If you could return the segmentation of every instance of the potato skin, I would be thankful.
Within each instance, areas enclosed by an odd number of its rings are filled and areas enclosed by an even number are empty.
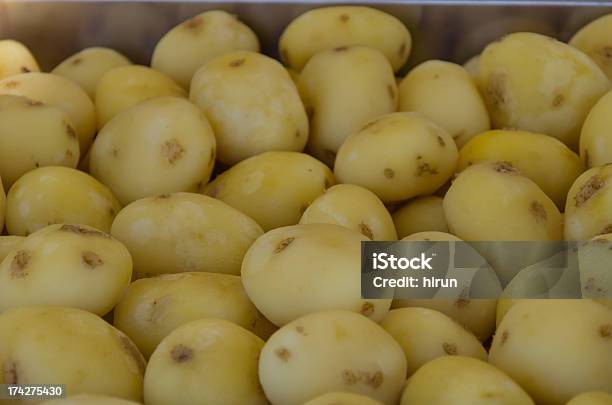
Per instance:
[[[400,405],[442,405],[450,403],[460,405],[487,405],[493,401],[497,404],[512,405],[533,405],[534,403],[524,390],[504,373],[483,361],[468,357],[458,356],[443,356],[424,365],[409,379],[403,392]]]
[[[347,47],[343,46],[316,54],[304,68],[299,77],[300,94],[309,113],[311,128],[307,149],[317,158],[332,167],[336,153],[347,137],[359,129],[370,120],[384,114],[395,112],[397,104],[397,87],[391,66],[382,54],[374,49],[359,46]]]
[[[612,394],[603,392],[590,391],[592,392],[588,392],[580,394],[571,399],[566,405],[612,405]]]
[[[335,183],[334,175],[329,168],[311,156],[302,153],[292,152],[266,152],[241,162],[222,173],[202,189],[202,193],[218,199],[243,212],[255,220],[265,231],[284,226],[294,225],[298,223],[303,212],[314,200]]]
[[[383,405],[382,403],[368,396],[345,392],[329,392],[321,395],[304,403],[303,405]]]
[[[587,243],[578,245],[578,260],[582,297],[592,299],[612,309],[612,273],[609,268],[609,263],[612,258],[612,233],[596,236]]]
[[[108,186],[124,205],[139,199],[172,192],[196,192],[200,185],[208,182],[214,165],[216,150],[216,141],[209,122],[196,106],[181,98],[171,97],[160,97],[145,101],[117,116],[100,131],[91,149],[89,169],[92,175]]]
[[[259,42],[255,33],[246,25],[239,21],[237,17],[222,10],[212,10],[197,15],[179,24],[166,33],[157,44],[152,55],[151,67],[169,76],[184,87],[189,88],[192,77],[201,66],[220,55],[237,50],[259,52]]]
[[[392,218],[384,205],[377,196],[365,188],[348,184],[340,184],[331,187],[309,205],[300,219],[300,224],[324,223],[340,225],[361,233],[372,240],[386,241],[397,240],[397,235]]]
[[[552,199],[560,210],[564,208],[567,194],[571,186],[578,176],[584,171],[584,167],[578,155],[571,150],[561,142],[549,136],[524,131],[494,130],[477,135],[460,150],[458,167],[458,171],[464,170],[467,166],[484,161],[495,161],[507,162],[533,181]]]
[[[607,130],[612,124],[612,91],[607,93],[602,98],[601,97],[590,111],[583,125],[580,140],[580,155],[586,167],[590,168],[605,165],[612,162],[612,137]]]
[[[1,80],[7,77],[30,72],[39,72],[40,70],[38,63],[28,48],[18,41],[7,39],[0,40],[0,80]]]
[[[583,27],[570,39],[569,44],[588,55],[601,69],[607,75],[609,79],[612,79],[612,66],[610,62],[610,47],[612,47],[612,43],[609,38],[612,31],[612,15],[608,14],[600,17],[592,21]]]
[[[413,234],[421,232],[435,231],[442,232],[448,232],[448,226],[444,215],[443,206],[443,198],[436,196],[427,196],[425,197],[418,197],[410,200],[396,211],[394,212],[392,217],[397,230],[398,238],[400,239]]]
[[[237,51],[217,56],[194,74],[190,90],[190,100],[204,111],[211,123],[218,141],[218,159],[228,165],[232,165],[252,156],[269,151],[302,151],[307,142],[309,130],[308,118],[297,89],[285,68],[278,62],[264,55],[246,51]]]
[[[348,311],[323,311],[304,316],[286,325],[270,337],[262,350],[259,365],[260,380],[267,397],[272,403],[280,405],[297,405],[328,392],[341,391],[364,395],[389,405],[397,403],[406,375],[405,357],[399,344],[377,324],[361,315]]]
[[[264,342],[252,333],[230,322],[212,318],[191,322],[176,329],[162,341],[151,357],[145,375],[144,387],[145,403],[153,405],[177,404],[190,405],[200,404],[221,405],[265,405],[267,402],[258,380],[258,361]]]
[[[589,111],[596,102],[610,87],[608,79],[595,63],[577,49],[546,36],[532,33],[516,33],[505,36],[502,40],[492,43],[482,52],[480,62],[480,73],[484,90],[484,96],[488,106],[494,128],[512,128],[546,134],[559,139],[572,149],[577,150],[581,126]]]
[[[437,60],[430,60],[419,65],[412,69],[399,85],[399,101],[398,110],[418,112],[424,115],[445,129],[452,137],[460,148],[475,135],[490,129],[491,125],[486,106],[476,85],[466,70],[461,66],[453,63]]]
[[[108,188],[89,175],[75,169],[58,166],[48,166],[39,168],[31,171],[22,176],[11,188],[7,196],[6,207],[6,227],[10,235],[26,236],[50,224],[59,223],[68,223],[88,225],[105,232],[109,232],[112,221],[122,207]]]
[[[201,271],[216,273],[239,274],[243,256],[256,238],[263,234],[261,228],[250,218],[219,200],[193,193],[175,193],[135,201],[121,210],[112,225],[111,234],[127,246],[134,261],[134,270],[137,278],[148,277],[160,274]]]
[[[129,338],[95,315],[79,309],[51,306],[33,306],[8,310],[0,313],[0,339],[3,343],[0,347],[0,363],[3,371],[0,375],[0,384],[44,384],[50,382],[66,385],[65,393],[70,396],[84,393],[106,395],[134,401],[141,401],[145,361]],[[1,404],[16,404],[20,401],[2,401]]]
[[[397,202],[418,196],[431,194],[444,184],[454,174],[458,156],[457,148],[454,141],[446,131],[418,113],[400,112],[383,116],[371,121],[360,130],[348,137],[340,149],[335,161],[334,172],[339,182],[359,185],[372,191],[385,203]]]
[[[25,237],[21,236],[4,235],[0,237],[0,262],[10,254],[12,250],[16,249],[19,245],[19,244],[25,240]]]
[[[299,16],[290,23],[282,34],[279,40],[279,47],[281,58],[285,65],[300,71],[313,55],[320,52],[342,46],[352,46],[359,45],[376,49],[383,53],[396,71],[402,67],[410,55],[412,42],[410,33],[403,23],[393,16],[373,8],[356,6],[336,6],[317,8],[306,12]]]
[[[114,325],[128,335],[135,343],[146,358],[150,356],[161,341],[175,329],[189,322],[204,318],[215,318],[228,320],[254,333],[263,339],[267,339],[276,328],[262,316],[245,293],[239,276],[224,274],[191,272],[189,273],[171,274],[137,280],[129,286],[114,311]]]
[[[579,393],[594,390],[610,391],[612,378],[612,347],[610,343],[612,327],[612,311],[590,300],[564,300],[523,300],[512,306],[503,319],[494,338],[490,352],[489,359],[492,364],[507,373],[525,389],[537,403],[543,405],[564,403]]]

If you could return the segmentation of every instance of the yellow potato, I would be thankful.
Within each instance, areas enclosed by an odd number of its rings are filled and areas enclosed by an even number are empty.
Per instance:
[[[399,112],[380,117],[370,122],[347,139],[339,150],[334,167],[334,172],[339,182],[359,185],[373,191],[384,203],[395,202],[418,196],[431,194],[443,185],[454,173],[458,156],[456,144],[446,131],[420,114],[407,112]]]
[[[237,51],[218,56],[198,70],[193,79],[190,90],[190,100],[202,109],[210,121],[218,141],[218,159],[229,166],[252,156],[269,151],[301,151],[307,143],[309,130],[308,118],[297,89],[286,70],[279,62],[261,54],[245,51]]]
[[[91,100],[82,88],[73,82],[63,77],[47,73],[24,73],[0,80],[0,94],[9,94],[27,97],[34,102],[40,102],[50,106],[56,107],[64,111],[75,131],[78,138],[81,155],[87,151],[93,140],[96,129],[96,120],[94,106]]]
[[[6,227],[10,235],[17,235],[26,236],[50,224],[65,223],[88,225],[104,232],[109,232],[112,221],[121,208],[120,204],[108,188],[87,174],[72,168],[50,166],[36,169],[25,174],[11,187],[7,196],[6,211]]]
[[[293,152],[266,152],[243,161],[224,172],[203,188],[203,193],[221,200],[251,217],[261,225],[265,231],[283,226],[294,225],[298,223],[302,214],[311,203],[336,181],[330,169],[322,163],[312,157],[305,154]]]
[[[612,15],[608,14],[600,17],[592,21],[580,29],[571,39],[568,43],[588,55],[602,70],[612,80],[612,41],[609,39],[612,32]]]
[[[312,202],[305,211],[300,220],[300,224],[324,223],[340,225],[361,233],[372,240],[388,241],[397,240],[397,235],[393,221],[387,209],[377,196],[365,188],[348,184],[339,184],[332,187]]]
[[[159,97],[145,101],[117,116],[100,131],[91,149],[89,168],[92,175],[110,188],[122,204],[127,204],[138,199],[168,193],[185,191],[194,192],[202,185],[208,182],[214,165],[216,150],[216,140],[208,121],[198,108],[184,99],[175,97]]]
[[[139,403],[119,398],[101,395],[80,394],[82,395],[76,395],[65,398],[45,401],[38,405],[139,405]]]
[[[8,39],[0,40],[0,80],[13,75],[32,72],[39,72],[40,70],[38,63],[27,47],[20,42]]]
[[[483,361],[463,356],[444,356],[431,361],[419,369],[408,381],[402,395],[400,405],[444,405],[448,404],[461,405],[488,405],[493,403],[503,405],[533,405],[534,403],[523,389],[504,373]]]
[[[29,236],[10,252],[0,265],[0,312],[12,307],[35,305],[54,305],[80,308],[101,316],[109,312],[119,300],[130,281],[132,274],[132,260],[128,251],[123,245],[106,234],[93,228],[80,225],[59,224],[46,227]]]
[[[338,47],[359,45],[376,49],[383,53],[396,71],[402,67],[410,55],[412,42],[410,33],[400,20],[391,15],[369,7],[352,6],[318,7],[299,16],[290,23],[282,34],[279,40],[279,47],[281,58],[285,65],[300,71],[313,55],[319,52]]]
[[[176,328],[192,321],[204,318],[216,318],[228,320],[254,333],[263,339],[267,339],[275,328],[261,315],[245,293],[239,276],[213,273],[182,273],[165,275],[137,280],[131,284],[114,310],[114,325],[128,335],[135,343],[146,358],[150,356],[160,342]]]
[[[201,271],[219,273],[239,274],[243,256],[256,238],[263,234],[261,228],[250,218],[219,200],[193,193],[174,193],[135,201],[120,211],[112,225],[111,234],[128,247],[134,261],[134,270],[137,278],[148,277],[160,274]]]
[[[460,150],[458,167],[458,171],[464,170],[467,166],[484,161],[500,161],[509,163],[538,185],[560,209],[564,208],[567,194],[571,186],[578,176],[584,171],[584,167],[578,155],[572,151],[560,141],[545,135],[522,131],[494,130],[477,135]]]
[[[368,396],[345,392],[330,392],[319,396],[304,403],[303,405],[383,405],[382,403]]]
[[[115,68],[108,71],[99,79],[95,90],[96,112],[98,129],[102,129],[111,119],[120,113],[141,102],[152,98],[165,96],[186,97],[186,91],[169,77],[148,67],[136,65],[129,65]]]
[[[398,110],[418,112],[427,117],[445,129],[452,137],[459,148],[476,135],[491,128],[487,109],[476,85],[466,70],[462,66],[439,60],[430,60],[419,65],[411,70],[399,86],[399,101]]]
[[[600,392],[593,391],[580,394],[571,399],[566,405],[612,405],[612,393]]]
[[[612,345],[610,341],[612,337],[612,311],[590,300],[524,300],[511,307],[503,319],[494,338],[490,352],[490,359],[491,364],[506,372],[528,392],[538,404],[544,405],[565,403],[575,396],[583,392],[597,390],[610,391],[612,378]]]
[[[415,198],[411,200],[394,212],[392,217],[400,239],[416,233],[433,231],[444,232],[448,232],[448,228],[444,214],[443,207],[443,198],[435,196],[429,196]]]
[[[299,83],[300,93],[310,117],[311,127],[308,148],[313,155],[332,167],[336,153],[347,137],[359,129],[370,120],[384,114],[395,112],[397,104],[397,88],[392,68],[382,54],[374,49],[363,47],[347,47],[343,46],[316,54],[308,63],[300,74]]]
[[[214,405],[230,405],[234,404],[257,405],[264,405],[268,403],[259,382],[258,375],[258,361],[264,342],[254,334],[228,321],[211,318],[191,322],[176,329],[161,342],[151,357],[145,374],[144,387],[145,402],[150,405],[197,405],[201,404]]]
[[[0,263],[5,258],[25,240],[25,237],[21,236],[0,236]]]
[[[151,67],[169,76],[184,87],[189,88],[192,77],[199,68],[219,55],[238,50],[259,52],[259,44],[256,34],[246,25],[239,21],[237,17],[222,10],[212,10],[197,15],[176,26],[164,35],[157,44],[152,56]]]
[[[325,393],[339,391],[365,395],[388,405],[396,404],[399,399],[406,374],[406,361],[400,346],[387,332],[374,322],[357,313],[346,311],[322,311],[302,317],[286,325],[273,334],[262,349],[259,365],[260,380],[266,395],[270,402],[276,405],[298,405]]]
[[[131,65],[130,60],[120,53],[112,49],[100,47],[91,47],[76,53],[64,60],[53,69],[52,73],[69,79],[80,85],[87,93],[92,100],[95,99],[95,93],[97,85],[101,78],[109,71],[115,68],[123,66]]]
[[[1,367],[0,384],[65,384],[65,394],[69,396],[86,393],[104,395],[135,401],[141,401],[145,361],[129,338],[98,317],[83,310],[53,306],[33,306],[11,309],[0,313],[0,363]],[[19,404],[24,402],[0,400],[2,405]]]
[[[480,61],[480,73],[485,96],[494,128],[510,128],[546,134],[557,138],[574,150],[578,148],[580,129],[589,111],[599,98],[611,87],[606,76],[593,61],[581,52],[570,46],[543,35],[531,33],[515,33],[506,36],[502,40],[492,43],[483,51]]]
[[[608,129],[612,123],[612,91],[605,94],[595,105],[589,113],[583,125],[580,140],[580,155],[585,164],[589,168],[612,163],[612,137],[609,132]]]
[[[76,133],[67,116],[61,109],[33,101],[25,97],[9,95],[0,95],[0,174],[5,186],[8,190],[17,179],[27,172],[41,166],[64,166],[74,168],[78,165],[80,155],[79,144]]]

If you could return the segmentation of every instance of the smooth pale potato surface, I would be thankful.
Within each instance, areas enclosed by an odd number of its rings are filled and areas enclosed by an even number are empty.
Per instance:
[[[612,123],[612,92],[608,92],[596,103],[587,116],[582,129],[580,140],[580,155],[584,163],[588,168],[605,165],[612,162],[612,136],[608,129]]]
[[[249,297],[266,318],[280,327],[303,315],[323,310],[341,309],[358,312],[376,321],[384,317],[390,305],[391,300],[366,300],[360,298],[360,256],[361,242],[369,239],[357,232],[337,225],[327,224],[305,224],[275,229],[268,232],[254,242],[247,252],[243,260],[241,274],[244,287]]]
[[[306,144],[309,134],[308,118],[296,87],[286,70],[280,63],[264,55],[253,52],[236,51],[215,58],[200,69],[194,76],[190,90],[190,100],[204,111],[210,121],[218,141],[218,159],[229,166],[253,156],[268,151],[291,151],[300,152]]]
[[[612,334],[612,311],[590,300],[524,300],[511,307],[501,322],[493,341],[489,357],[491,364],[506,372],[526,390],[539,405],[564,403],[579,393],[596,390],[610,391],[612,378],[612,346],[610,342]]]
[[[464,170],[467,166],[484,161],[501,162],[508,162],[540,187],[560,209],[564,208],[567,194],[574,181],[584,170],[584,166],[580,160],[579,156],[561,142],[547,135],[533,133],[522,131],[494,130],[477,135],[460,150],[458,166],[458,171]]]
[[[281,58],[286,65],[300,71],[313,55],[322,51],[342,46],[350,46],[359,45],[376,49],[383,53],[396,71],[402,67],[410,54],[412,42],[410,33],[400,20],[391,15],[369,7],[349,6],[338,6],[334,7],[324,7],[308,11],[295,19],[289,24],[279,39],[279,47]]]
[[[80,225],[57,224],[46,227],[29,236],[15,247],[0,264],[0,311],[19,306],[40,305],[56,305],[80,308],[102,316],[111,311],[130,282],[132,274],[132,260],[126,248],[108,235],[93,228]]]
[[[272,403],[280,405],[297,405],[328,392],[341,391],[366,395],[388,405],[397,403],[405,380],[406,372],[405,358],[399,344],[377,324],[361,315],[347,311],[322,311],[302,317],[286,325],[270,337],[262,350],[259,365],[260,380],[266,395]]]
[[[261,315],[245,293],[239,276],[213,273],[181,273],[137,280],[130,285],[114,310],[114,325],[128,335],[135,343],[146,358],[150,356],[160,342],[176,328],[192,321],[204,318],[216,318],[228,320],[254,333],[266,340],[275,328]]]
[[[219,273],[239,274],[243,256],[251,245],[263,232],[256,222],[239,211],[218,200],[202,195],[190,193],[175,193],[136,201],[125,207],[117,216],[112,226],[111,234],[126,245],[134,260],[134,270],[137,278],[148,277],[160,274],[199,271]]]
[[[453,140],[444,129],[417,113],[401,112],[383,116],[368,123],[359,131],[350,136],[340,148],[335,163],[334,172],[339,182],[359,185],[372,191],[384,202],[394,202],[432,193],[444,184],[454,173],[458,156],[457,148]]]
[[[121,208],[120,204],[108,188],[89,175],[75,169],[57,166],[36,169],[25,174],[10,189],[7,197],[6,212],[6,226],[9,234],[14,235],[26,236],[48,225],[56,223],[67,223],[88,225],[105,232],[109,232],[112,221]]]
[[[326,393],[304,403],[303,405],[382,405],[382,403],[368,396],[344,392],[333,392],[329,393]]]
[[[105,126],[98,135],[91,149],[89,169],[92,175],[110,188],[124,205],[141,198],[176,192],[194,192],[209,180],[214,164],[216,152],[216,140],[208,120],[197,107],[182,98],[172,97],[160,97],[145,101],[119,115]]]
[[[300,224],[321,223],[337,224],[359,232],[372,240],[388,241],[397,239],[397,235],[392,218],[384,205],[377,196],[368,190],[358,186],[346,184],[334,185],[310,204],[300,219]]]
[[[134,401],[141,401],[145,361],[129,338],[98,317],[83,310],[60,307],[35,306],[8,310],[0,314],[0,339],[3,343],[0,347],[0,362],[3,371],[0,375],[0,384],[47,384],[51,381],[55,384],[65,384],[65,395],[90,394],[107,395]],[[0,401],[4,405],[21,403],[18,401]]]
[[[579,30],[571,39],[568,43],[588,55],[602,70],[612,80],[612,40],[609,39],[612,32],[612,15],[605,15],[594,20]]]
[[[0,80],[10,76],[24,73],[41,71],[36,60],[27,47],[20,42],[8,39],[0,40]]]
[[[612,405],[612,394],[604,392],[586,392],[578,395],[570,400],[566,405]]]
[[[384,114],[395,112],[397,104],[397,88],[391,66],[381,53],[373,49],[359,46],[349,47],[343,46],[319,53],[310,60],[299,76],[299,85],[300,93],[309,114],[311,129],[307,148],[313,155],[332,167],[336,153],[346,138],[370,120]]]
[[[114,397],[107,396],[101,395],[95,395],[84,394],[80,395],[76,395],[61,399],[45,401],[38,405],[139,405],[139,403]]]
[[[0,95],[0,173],[4,185],[8,189],[25,173],[38,167],[47,166],[63,166],[75,168],[79,162],[80,148],[76,133],[67,116],[61,109],[36,102],[24,97],[9,95]]]
[[[488,106],[494,128],[512,128],[546,134],[557,138],[574,150],[578,148],[580,129],[589,111],[600,97],[609,90],[610,84],[607,77],[593,61],[577,49],[546,36],[532,33],[516,33],[505,36],[502,40],[492,43],[482,52],[480,60],[480,71],[484,96]]]
[[[98,47],[90,47],[76,53],[61,62],[52,71],[52,73],[69,79],[80,85],[87,93],[93,101],[95,98],[95,93],[97,85],[101,78],[109,71],[115,68],[123,66],[131,65],[130,60],[120,53],[110,48]]]
[[[448,232],[448,228],[444,214],[443,207],[443,198],[435,196],[427,196],[415,198],[411,200],[394,212],[392,217],[400,239],[413,234],[421,232],[435,231],[442,232]]]
[[[237,50],[259,52],[259,44],[256,34],[246,25],[239,21],[236,16],[220,10],[212,10],[197,15],[181,23],[166,33],[157,44],[152,56],[151,67],[171,77],[185,88],[189,88],[192,77],[199,68],[219,55]]]
[[[11,251],[15,249],[19,244],[25,240],[25,237],[21,236],[12,236],[0,236],[0,262],[11,253]]]
[[[56,107],[64,111],[77,134],[81,155],[87,151],[93,140],[96,129],[96,120],[94,104],[85,91],[75,83],[63,77],[54,74],[33,72],[12,76],[0,81],[0,94],[9,94],[27,97],[33,101]]]
[[[115,68],[108,71],[99,79],[95,93],[97,125],[101,130],[111,119],[120,113],[141,102],[152,98],[165,96],[180,97],[187,97],[186,91],[169,77],[148,67],[137,65],[129,65]]]
[[[453,63],[437,60],[430,60],[419,65],[411,70],[399,85],[399,101],[398,110],[418,112],[424,115],[445,129],[455,141],[459,148],[476,135],[491,128],[487,109],[476,85],[466,70],[461,66]]]
[[[171,404],[249,405],[268,404],[258,380],[258,361],[264,342],[254,334],[228,321],[210,318],[191,322],[175,330],[163,340],[151,357],[145,374],[144,389],[145,402],[152,405]]]
[[[306,208],[319,196],[335,183],[333,174],[329,168],[311,156],[295,152],[266,152],[243,161],[223,172],[202,189],[203,193],[220,200],[241,211],[255,220],[266,231],[279,227],[297,224]]]
[[[493,403],[507,405],[533,405],[534,403],[524,390],[508,376],[494,367],[480,360],[461,356],[444,356],[428,363],[419,369],[408,381],[402,395],[401,405],[443,405],[447,404],[468,405],[485,405]]]

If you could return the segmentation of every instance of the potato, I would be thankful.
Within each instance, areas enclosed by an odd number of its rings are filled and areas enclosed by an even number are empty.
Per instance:
[[[95,92],[96,110],[98,129],[102,129],[111,119],[120,113],[141,102],[152,98],[165,96],[180,97],[187,97],[186,91],[170,78],[163,74],[147,67],[138,65],[129,65],[117,67],[106,72],[98,81]]]
[[[455,180],[445,196],[443,205],[450,232],[467,241],[520,241],[543,240],[561,240],[563,231],[562,216],[556,206],[544,192],[532,181],[507,162],[484,162],[467,167]]]
[[[64,60],[53,69],[52,73],[69,79],[80,85],[87,93],[92,100],[95,99],[95,93],[97,85],[101,78],[109,71],[115,68],[123,66],[131,65],[130,60],[120,53],[112,49],[101,47],[90,47],[76,53]]]
[[[612,273],[609,264],[612,259],[612,233],[598,236],[583,244],[579,245],[578,250],[578,257],[580,284],[583,298],[591,298],[602,304],[612,308]]]
[[[87,225],[104,232],[109,232],[113,219],[122,207],[108,188],[89,175],[75,169],[57,166],[50,166],[36,169],[24,174],[11,188],[7,196],[6,207],[6,227],[10,235],[26,236],[50,224],[66,223]]]
[[[308,118],[297,89],[290,76],[280,63],[264,55],[246,51],[236,51],[217,57],[198,70],[193,79],[190,90],[190,100],[202,109],[210,121],[218,141],[218,158],[223,164],[232,165],[249,157],[268,151],[301,151],[307,143],[309,129]]]
[[[256,238],[263,234],[261,228],[250,218],[222,202],[206,196],[190,193],[173,193],[139,200],[130,204],[120,211],[112,225],[111,234],[127,246],[134,261],[134,269],[137,278],[148,277],[160,274],[171,273],[203,271],[217,273],[239,274],[243,256]]]
[[[569,44],[583,52],[593,60],[610,79],[612,79],[612,43],[609,38],[612,33],[612,15],[608,14],[600,17],[592,21],[580,29],[570,40]]]
[[[65,398],[45,401],[38,405],[139,405],[139,403],[114,397],[107,396],[103,395],[95,395],[84,394],[80,395],[76,395]]]
[[[129,338],[95,315],[79,309],[51,306],[33,306],[11,309],[0,313],[0,362],[2,373],[0,373],[0,384],[65,384],[65,395],[70,396],[84,393],[106,395],[136,401],[141,401],[145,361]],[[16,404],[22,401],[1,401],[2,404]]]
[[[183,99],[175,97],[159,97],[145,101],[117,116],[100,131],[91,149],[89,169],[92,175],[110,188],[124,205],[139,199],[166,193],[185,191],[196,192],[201,185],[208,183],[214,165],[216,150],[216,141],[209,122],[196,106]]]
[[[474,56],[468,60],[463,64],[463,67],[477,86],[480,91],[480,54]]]
[[[375,193],[382,201],[387,203],[405,200],[413,197],[431,194],[444,184],[454,174],[458,156],[457,148],[454,141],[446,131],[418,113],[401,112],[387,115],[371,121],[347,139],[339,150],[335,163],[334,172],[339,182],[360,185]]]
[[[599,98],[611,87],[605,74],[586,55],[572,47],[546,36],[533,33],[513,33],[486,47],[480,58],[480,72],[484,93],[494,128],[510,128],[546,134],[557,138],[575,151],[578,147],[580,129],[589,111]]]
[[[268,399],[275,405],[288,405],[301,404],[325,393],[339,391],[365,395],[389,405],[397,403],[406,377],[406,361],[400,346],[388,333],[377,324],[361,315],[348,311],[322,311],[302,317],[286,325],[270,337],[262,350],[259,365],[259,374],[261,383]]]
[[[246,25],[239,21],[237,17],[222,10],[213,10],[199,14],[176,26],[164,35],[157,44],[153,53],[151,64],[152,68],[166,74],[184,87],[189,88],[192,77],[199,68],[219,55],[237,50],[259,52],[259,44],[256,34]]]
[[[603,392],[590,391],[592,392],[588,392],[580,394],[571,399],[566,405],[612,405],[612,394]]]
[[[501,161],[509,163],[538,185],[560,209],[564,208],[567,194],[575,179],[584,171],[584,167],[577,154],[572,151],[560,141],[545,135],[522,131],[494,130],[477,135],[460,150],[458,167],[459,171],[464,170],[467,166],[484,161]]]
[[[333,166],[336,153],[347,137],[359,129],[370,120],[384,114],[395,112],[397,104],[397,87],[391,66],[382,54],[374,49],[363,47],[347,47],[343,46],[316,54],[304,68],[299,77],[299,89],[310,118],[311,127],[308,148],[313,155],[327,164]]]
[[[27,172],[41,166],[64,166],[74,168],[78,165],[80,155],[79,144],[76,133],[67,116],[61,109],[33,101],[25,97],[9,95],[0,95],[0,174],[5,186],[8,190],[17,179]]]
[[[228,320],[254,333],[263,339],[267,339],[274,330],[274,326],[261,315],[245,293],[239,276],[213,273],[183,273],[171,274],[138,280],[131,284],[115,308],[114,315],[114,325],[128,335],[135,343],[146,358],[150,356],[160,342],[176,328],[192,321],[204,318],[216,318]]]
[[[335,6],[317,8],[306,12],[296,18],[286,27],[279,40],[279,51],[284,64],[299,71],[303,68],[310,58],[319,52],[343,46],[353,46],[358,45],[376,49],[383,53],[393,67],[394,71],[398,70],[404,65],[410,54],[412,42],[410,33],[400,20],[393,16],[373,8],[356,6]]]
[[[324,223],[340,225],[361,233],[372,240],[386,241],[397,240],[396,230],[391,216],[384,205],[377,196],[368,190],[358,186],[346,184],[340,184],[332,187],[312,202],[305,211],[300,220],[300,224]]]
[[[607,130],[612,124],[612,120],[610,117],[612,113],[612,91],[605,94],[595,105],[588,114],[583,126],[580,138],[580,155],[583,161],[588,168],[605,165],[612,162],[612,138]]]
[[[445,129],[452,137],[459,148],[477,134],[489,130],[491,126],[486,106],[480,94],[476,85],[466,70],[461,66],[453,63],[437,60],[429,60],[412,69],[399,86],[399,111],[411,111],[421,113]]]
[[[358,312],[376,321],[382,320],[388,310],[392,300],[368,300],[360,298],[361,294],[360,278],[361,264],[360,258],[361,242],[368,239],[360,233],[337,225],[327,224],[306,224],[279,228],[268,232],[254,242],[247,252],[243,260],[241,274],[244,287],[251,300],[267,319],[279,326],[284,325],[303,315],[322,310],[340,309]]]
[[[400,239],[413,234],[421,232],[435,231],[442,232],[448,232],[448,227],[444,216],[443,205],[443,198],[435,196],[427,196],[415,198],[411,200],[394,212],[392,217]]]
[[[345,392],[331,392],[329,393],[323,394],[315,398],[304,403],[303,405],[382,405],[382,403],[368,396]]]
[[[598,235],[612,233],[612,165],[607,165],[602,167],[592,168],[581,175],[573,184],[568,194],[565,212],[565,239],[583,241]]]
[[[0,80],[7,77],[23,73],[34,72],[39,72],[40,70],[38,63],[27,47],[20,42],[8,39],[0,40]]]
[[[34,72],[15,75],[0,81],[0,94],[6,94],[24,96],[32,100],[34,104],[41,103],[58,108],[64,112],[76,133],[79,143],[81,154],[85,154],[93,140],[96,128],[96,121],[94,105],[83,89],[73,82],[60,76],[46,73],[38,73]]]
[[[455,405],[487,405],[492,403],[507,405],[533,405],[534,403],[524,390],[505,374],[483,361],[468,357],[458,356],[444,356],[431,361],[419,369],[408,381],[402,395],[400,405],[445,405],[451,403]]]
[[[258,361],[264,342],[252,333],[230,322],[213,318],[194,321],[182,326],[175,330],[162,341],[151,357],[145,375],[144,388],[145,402],[150,405],[173,404],[189,405],[194,404],[227,405],[268,404],[258,380]]]
[[[577,394],[593,390],[610,391],[612,378],[612,343],[612,311],[590,300],[525,300],[512,306],[500,324],[492,344],[489,360],[495,366],[507,373],[525,389],[539,405],[565,403]]]
[[[12,250],[16,249],[19,245],[21,243],[26,239],[22,236],[0,236],[0,262],[11,253]]]
[[[221,200],[248,215],[260,224],[265,231],[283,226],[294,225],[298,223],[302,214],[310,204],[328,188],[335,183],[334,177],[330,169],[317,160],[305,154],[293,152],[266,152],[248,159],[232,167],[218,176],[202,189],[203,193]]]

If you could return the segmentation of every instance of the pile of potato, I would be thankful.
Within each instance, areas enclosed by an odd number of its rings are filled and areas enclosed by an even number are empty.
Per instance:
[[[612,28],[612,14],[588,24],[568,44],[534,33],[513,33],[491,44],[465,66],[436,59],[414,67],[403,79],[395,77],[412,52],[410,31],[395,17],[368,7],[340,6],[309,10],[289,24],[278,41],[281,62],[260,53],[256,33],[225,11],[207,11],[174,27],[157,43],[150,66],[133,65],[127,57],[107,48],[88,48],[67,58],[49,73],[41,73],[36,59],[21,42],[0,40],[0,220],[6,231],[0,242],[0,384],[65,384],[69,398],[44,404],[250,405],[415,405],[472,404],[612,405]],[[433,299],[371,300],[360,297],[360,245],[363,240],[596,241],[578,254],[589,271],[581,271],[583,300],[474,299],[438,293]],[[505,257],[490,257],[500,281],[509,282]],[[0,399],[0,404],[32,403]]]

